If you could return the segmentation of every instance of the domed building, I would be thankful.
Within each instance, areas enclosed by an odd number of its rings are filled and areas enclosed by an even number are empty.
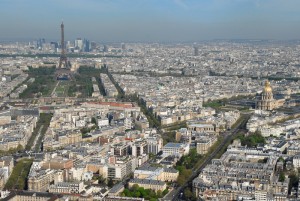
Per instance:
[[[283,105],[285,101],[286,100],[282,99],[278,100],[274,99],[272,89],[269,81],[267,80],[266,79],[265,85],[263,91],[261,95],[258,99],[257,101],[256,108],[260,110],[272,110]]]

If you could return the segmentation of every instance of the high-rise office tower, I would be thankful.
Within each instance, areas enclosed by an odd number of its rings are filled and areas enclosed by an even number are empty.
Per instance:
[[[104,45],[103,50],[103,52],[108,52],[108,46],[106,45]]]
[[[126,50],[126,46],[123,42],[121,45],[121,48],[123,51]]]
[[[79,50],[80,51],[82,51],[84,46],[84,42],[81,38],[77,38],[75,41],[75,48]]]
[[[194,46],[194,56],[199,56],[199,48],[196,46]]]
[[[86,39],[84,39],[84,52],[90,52],[90,41]]]

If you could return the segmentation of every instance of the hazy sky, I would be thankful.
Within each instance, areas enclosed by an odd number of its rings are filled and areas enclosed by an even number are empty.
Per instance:
[[[0,39],[31,38],[60,39],[60,24],[63,18],[65,26],[65,40],[71,40],[77,37],[87,38],[91,40],[107,42],[134,41],[164,42],[177,41],[197,41],[215,39],[300,39],[300,0],[0,0]]]

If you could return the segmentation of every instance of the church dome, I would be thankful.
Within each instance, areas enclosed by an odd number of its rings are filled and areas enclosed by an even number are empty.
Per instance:
[[[272,92],[272,87],[271,89],[270,82],[267,80],[266,79],[264,90],[265,93],[267,93],[270,92],[268,93]]]

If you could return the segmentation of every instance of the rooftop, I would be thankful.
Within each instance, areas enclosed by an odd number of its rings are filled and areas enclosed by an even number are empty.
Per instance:
[[[166,148],[179,148],[184,144],[180,143],[168,143],[163,147]]]

